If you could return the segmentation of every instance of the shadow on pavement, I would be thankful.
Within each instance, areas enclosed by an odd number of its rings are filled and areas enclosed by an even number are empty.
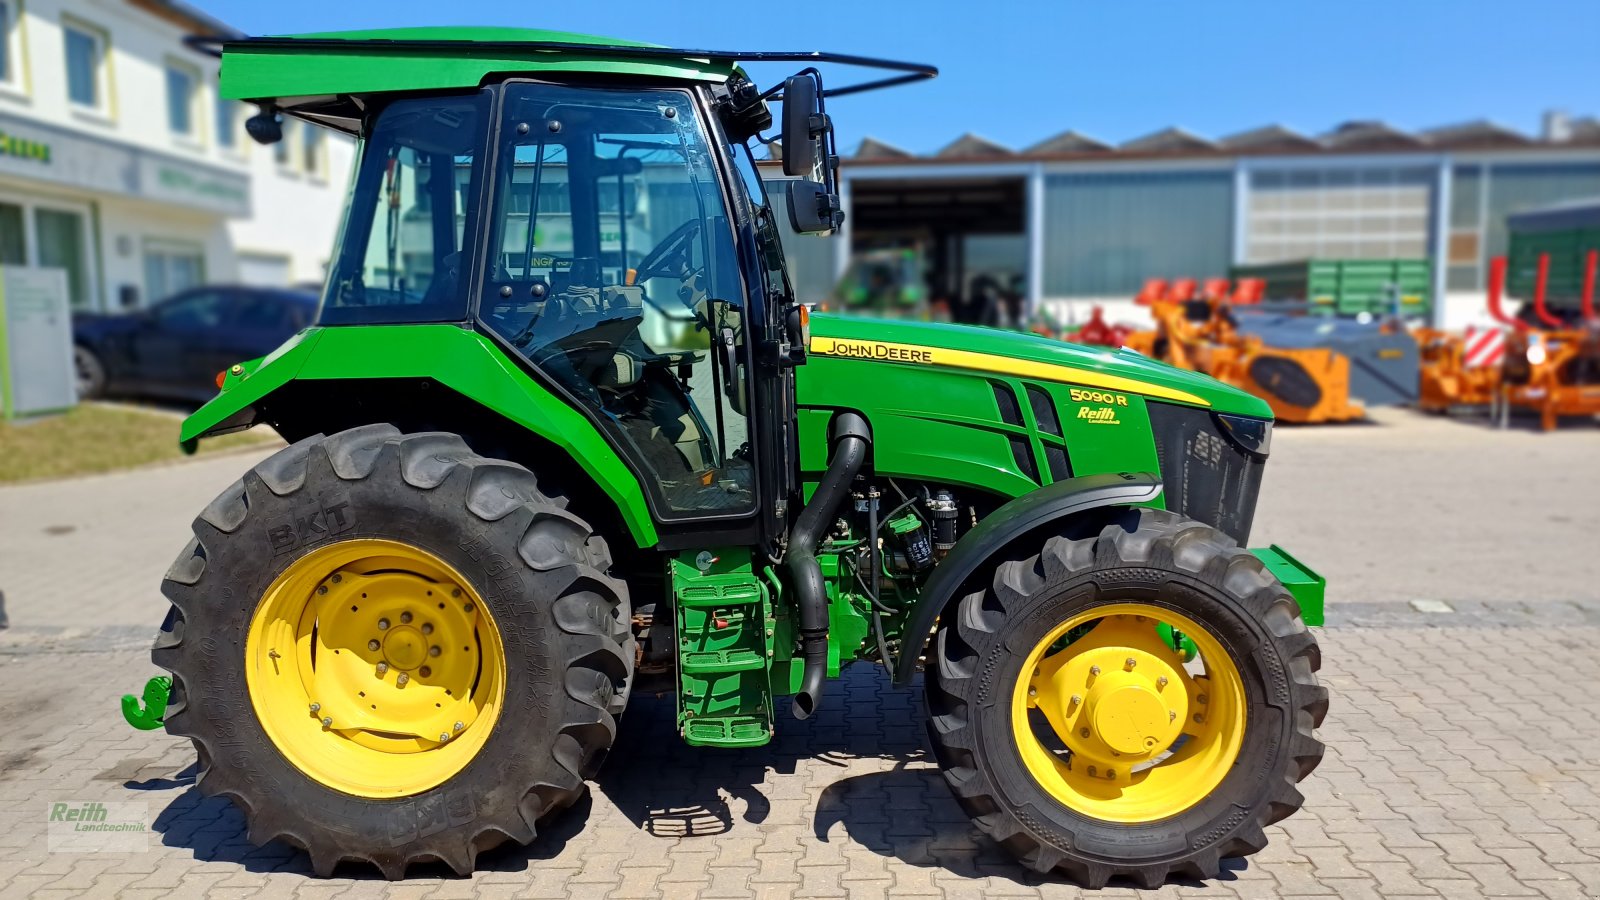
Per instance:
[[[592,788],[638,829],[641,839],[717,838],[743,826],[805,826],[820,845],[840,841],[916,866],[941,868],[966,877],[998,877],[1024,886],[1056,881],[1025,869],[969,822],[925,750],[920,686],[896,691],[881,673],[862,664],[833,683],[818,716],[803,723],[792,718],[786,699],[777,703],[777,737],[766,747],[730,750],[688,747],[676,735],[674,701],[671,697],[635,696],[627,712],[617,742]],[[194,785],[195,765],[180,772],[124,782],[133,791],[184,789],[158,816],[153,826],[167,846],[189,848],[199,860],[235,863],[252,872],[311,873],[308,856],[279,842],[258,848],[249,843],[242,814],[225,798],[203,797]],[[570,841],[585,829],[599,800],[588,792],[574,806],[541,823],[538,838],[528,848],[504,845],[479,856],[479,871],[522,872],[562,855]],[[337,875],[364,880],[382,879],[376,868],[344,863]],[[408,878],[453,878],[451,871],[438,864],[411,867]],[[1230,882],[1246,862],[1230,859],[1219,880]],[[847,775],[845,769],[872,769]]]

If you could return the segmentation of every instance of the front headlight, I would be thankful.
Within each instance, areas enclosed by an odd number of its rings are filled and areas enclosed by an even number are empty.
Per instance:
[[[1243,450],[1262,457],[1269,456],[1273,423],[1271,420],[1217,413],[1215,417],[1221,430]]]
[[[1547,359],[1547,352],[1543,343],[1535,341],[1530,343],[1527,349],[1526,354],[1527,361],[1534,366],[1542,365]]]

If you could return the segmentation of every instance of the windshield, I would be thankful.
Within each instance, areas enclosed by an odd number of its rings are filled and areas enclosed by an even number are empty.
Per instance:
[[[319,321],[324,324],[460,321],[467,317],[465,286],[460,276],[469,218],[482,168],[482,149],[489,95],[484,92],[468,96],[440,96],[395,101],[382,111],[364,145],[337,254],[330,273]]]
[[[736,513],[754,506],[746,414],[744,327],[746,298],[712,146],[690,92],[678,90],[616,90],[509,82],[500,125],[480,311],[485,323],[578,401],[587,404],[655,477],[649,481],[667,513]],[[463,165],[456,178],[461,185],[471,182],[471,165]]]

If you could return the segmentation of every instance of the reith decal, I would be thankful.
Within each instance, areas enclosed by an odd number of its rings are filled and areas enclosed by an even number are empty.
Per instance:
[[[1123,423],[1117,416],[1117,411],[1114,407],[1106,406],[1097,407],[1083,406],[1079,408],[1077,418],[1093,424],[1102,424],[1119,425]]]

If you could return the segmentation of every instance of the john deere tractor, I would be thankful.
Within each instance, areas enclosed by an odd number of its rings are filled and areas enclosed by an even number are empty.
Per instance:
[[[576,801],[610,749],[633,691],[674,693],[679,738],[710,753],[761,746],[830,703],[828,681],[852,663],[880,663],[901,690],[922,684],[931,752],[973,823],[1030,867],[1091,884],[1216,875],[1221,859],[1260,851],[1265,829],[1302,805],[1296,785],[1319,763],[1327,692],[1316,682],[1322,580],[1281,549],[1246,550],[1273,423],[1261,399],[1134,354],[991,330],[815,315],[793,300],[774,210],[751,144],[780,138],[787,223],[797,232],[825,234],[841,224],[830,97],[934,75],[932,67],[831,54],[688,51],[550,31],[421,29],[219,41],[223,95],[260,105],[248,129],[261,142],[281,141],[284,116],[357,138],[358,158],[317,321],[269,356],[219,372],[220,393],[182,425],[183,442],[266,424],[291,441],[207,505],[161,587],[172,604],[152,657],[172,677],[163,726],[195,743],[201,791],[234,799],[255,842],[280,840],[307,851],[316,873],[364,860],[395,879],[420,860],[470,872],[480,852],[503,842],[529,843],[546,817]],[[874,80],[825,88],[818,64],[878,67]],[[744,65],[783,61],[806,67],[768,89],[753,84]]]

